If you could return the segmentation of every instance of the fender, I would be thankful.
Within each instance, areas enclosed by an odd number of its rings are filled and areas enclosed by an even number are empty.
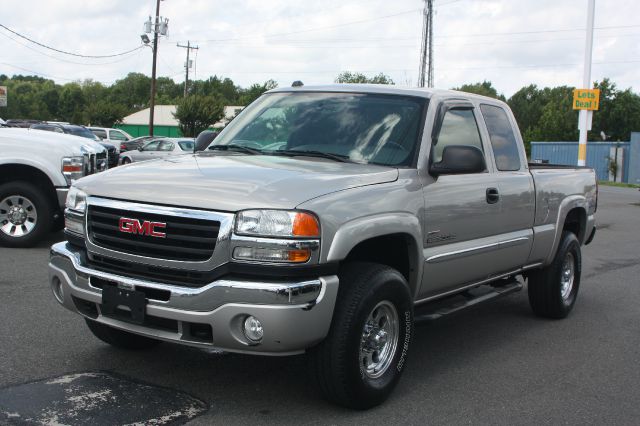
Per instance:
[[[411,249],[415,262],[415,266],[411,273],[409,285],[416,294],[421,280],[424,261],[422,250],[422,227],[417,217],[408,213],[393,212],[383,214],[361,217],[342,225],[335,234],[327,253],[327,258],[322,262],[337,262],[345,259],[353,248],[363,241],[377,237],[394,234],[403,234],[409,236],[412,240]]]
[[[44,173],[49,179],[54,187],[67,187],[68,185],[61,172],[61,163],[59,164],[57,170],[52,169],[51,164],[45,164],[31,158],[28,159],[24,158],[0,158],[0,167],[6,165],[18,165],[29,166],[37,169]]]
[[[585,212],[585,217],[588,210],[586,197],[579,195],[573,195],[565,198],[561,203],[558,210],[557,220],[555,226],[555,235],[553,244],[544,263],[546,265],[550,264],[554,258],[559,245],[562,234],[563,226],[567,216],[570,211],[575,208],[582,208]],[[591,230],[586,230],[588,234]],[[581,239],[580,244],[584,243]]]

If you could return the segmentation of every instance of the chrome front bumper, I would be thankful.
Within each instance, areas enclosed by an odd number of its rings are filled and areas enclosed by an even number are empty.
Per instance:
[[[100,323],[141,335],[187,345],[213,347],[232,352],[284,355],[299,353],[319,342],[327,335],[332,318],[338,287],[337,276],[321,277],[313,280],[264,282],[257,281],[217,280],[200,288],[193,288],[164,284],[121,276],[95,270],[87,265],[84,252],[65,242],[52,245],[49,266],[49,282],[59,302],[68,309]],[[102,289],[95,285],[105,282],[113,283],[123,288],[145,291],[147,298],[146,315],[176,326],[175,328],[144,324],[140,325],[103,315],[101,311]],[[249,341],[241,330],[244,319],[251,314],[262,322],[264,333],[262,341],[257,344]],[[212,335],[204,339],[190,334],[193,325],[211,325]],[[162,300],[153,299],[153,294],[163,294]]]

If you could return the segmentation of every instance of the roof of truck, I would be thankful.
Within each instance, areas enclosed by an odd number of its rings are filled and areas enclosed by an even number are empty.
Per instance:
[[[270,90],[268,93],[305,91],[330,92],[367,93],[388,94],[414,96],[429,98],[433,96],[459,96],[467,98],[471,98],[500,103],[501,101],[493,98],[460,91],[440,89],[407,87],[393,85],[377,84],[332,84],[328,85],[303,86],[293,87],[283,87]]]

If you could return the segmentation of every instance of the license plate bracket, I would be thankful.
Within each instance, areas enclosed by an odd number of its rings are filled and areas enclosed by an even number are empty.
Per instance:
[[[103,315],[112,316],[127,321],[138,324],[143,324],[145,319],[145,314],[147,301],[144,293],[139,291],[119,288],[115,286],[105,286],[102,291],[102,303],[101,310]],[[125,313],[129,310],[130,316]]]

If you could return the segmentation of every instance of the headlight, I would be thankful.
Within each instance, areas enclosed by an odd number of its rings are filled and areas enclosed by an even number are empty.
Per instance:
[[[274,210],[247,210],[239,213],[237,217],[235,229],[236,234],[241,235],[270,237],[309,238],[320,238],[320,228],[318,220],[315,216],[307,212]]]
[[[62,167],[61,169],[66,181],[70,185],[76,180],[81,178],[84,174],[84,156],[78,156],[76,157],[64,157],[62,160]]]
[[[84,213],[86,209],[86,193],[80,190],[73,186],[71,186],[67,195],[65,206],[69,209],[76,212]]]

